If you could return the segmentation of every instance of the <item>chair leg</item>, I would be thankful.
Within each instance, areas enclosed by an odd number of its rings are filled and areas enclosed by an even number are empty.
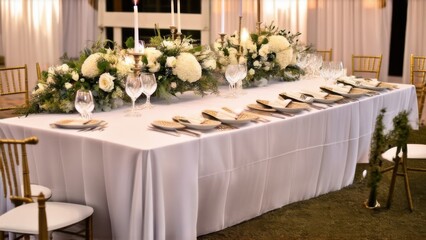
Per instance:
[[[91,215],[90,217],[86,219],[85,224],[86,224],[86,228],[85,239],[88,240],[93,240],[93,220]]]
[[[398,157],[394,159],[394,165],[395,163],[392,173],[391,183],[390,184],[388,197],[387,202],[387,206],[388,210],[390,208],[393,196],[394,189],[397,175],[400,162],[400,158]]]
[[[4,240],[5,239],[5,235],[3,231],[0,231],[0,240]]]
[[[405,186],[407,198],[407,200],[409,204],[410,211],[413,211],[413,204],[411,194],[407,169],[407,163],[406,159],[408,158],[404,158],[402,164],[403,174],[405,182]]]

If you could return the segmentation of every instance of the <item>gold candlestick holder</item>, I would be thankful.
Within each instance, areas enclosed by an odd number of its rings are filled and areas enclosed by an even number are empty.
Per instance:
[[[172,38],[174,41],[176,38],[177,28],[174,26],[170,26],[171,39]]]
[[[256,23],[256,29],[258,33],[259,36],[261,33],[261,27],[262,21],[261,23],[260,21]]]
[[[181,40],[182,40],[182,34],[183,33],[179,32],[177,33],[176,34],[176,39]]]
[[[221,33],[219,34],[220,36],[220,42],[222,47],[224,47],[225,39],[226,34],[225,33]]]
[[[134,60],[135,64],[134,62],[133,73],[136,75],[134,76],[139,76],[140,74],[142,65],[141,58],[143,55],[143,53],[137,52],[130,52],[129,55],[133,56]]]

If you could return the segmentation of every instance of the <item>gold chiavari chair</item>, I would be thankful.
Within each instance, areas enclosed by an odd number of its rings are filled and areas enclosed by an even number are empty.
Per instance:
[[[379,79],[380,75],[381,65],[382,59],[382,55],[376,56],[368,56],[356,55],[352,55],[352,75],[363,77],[366,77]]]
[[[40,194],[37,201],[38,203],[38,210],[39,208],[38,215],[38,227],[39,232],[38,239],[41,240],[48,240],[48,229],[47,225],[46,208],[46,200],[44,197],[43,193],[40,193]]]
[[[410,82],[416,87],[416,91],[418,100],[419,117],[419,121],[421,119],[423,111],[425,101],[426,93],[426,56],[415,56],[411,53],[410,62]]]
[[[38,140],[35,136],[21,140],[9,139],[0,139],[0,148],[1,152],[0,159],[0,170],[5,199],[9,194],[9,199],[17,206],[0,216],[0,240],[4,238],[5,232],[27,235],[39,235],[38,216],[38,205],[31,196],[30,180],[26,145],[31,144],[37,144]],[[45,202],[46,210],[46,215],[49,220],[46,225],[50,232],[57,231],[73,234],[89,239],[93,239],[92,222],[93,208],[84,205],[60,202],[49,202]],[[77,233],[73,233],[66,231],[67,228],[84,221],[85,225],[85,234]],[[23,183],[23,194],[19,193],[20,188],[18,186]]]
[[[27,65],[22,66],[4,68],[0,68],[0,111],[12,110],[22,106],[23,105],[27,106],[29,102],[28,83],[28,76]]]
[[[324,62],[325,61],[332,61],[333,51],[331,47],[329,50],[317,50],[317,54],[318,52],[322,57]]]
[[[37,61],[36,66],[37,80],[40,80],[42,77],[42,71],[39,63]]]
[[[407,144],[410,130],[407,112],[402,112],[393,119],[394,129],[391,133],[391,140],[393,140],[392,147],[386,151],[381,155],[384,160],[393,162],[393,166],[387,168],[380,171],[383,173],[388,171],[392,171],[392,176],[389,191],[387,202],[387,208],[390,208],[392,201],[396,180],[396,177],[403,176],[409,208],[412,212],[414,208],[412,199],[408,173],[409,171],[426,172],[425,168],[411,167],[409,166],[409,162],[413,163],[415,161],[426,160],[426,144]]]

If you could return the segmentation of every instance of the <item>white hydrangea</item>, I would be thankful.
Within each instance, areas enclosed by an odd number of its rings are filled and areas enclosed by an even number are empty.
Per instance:
[[[280,69],[284,69],[292,62],[293,56],[293,49],[291,48],[289,48],[285,50],[277,53],[276,56],[276,60],[280,67]]]
[[[247,51],[251,53],[255,53],[257,51],[257,47],[254,42],[249,39],[249,41],[248,39],[245,43],[245,46],[244,46]]]
[[[163,53],[155,48],[151,47],[145,49],[145,54],[148,62],[147,66],[150,68],[154,66],[156,66],[157,61],[159,57],[161,57]]]
[[[268,41],[269,49],[272,53],[273,52],[277,53],[281,51],[286,50],[290,45],[290,44],[287,39],[283,36],[279,35],[273,35],[268,38],[269,42]]]
[[[269,44],[263,44],[259,50],[259,54],[262,58],[266,58],[267,56],[270,52],[269,48]]]
[[[202,67],[205,69],[211,70],[215,70],[217,66],[216,61],[215,59],[209,58],[211,59],[207,59],[202,62]]]
[[[82,75],[89,78],[94,78],[98,76],[99,76],[100,72],[97,66],[98,61],[101,59],[102,59],[103,55],[102,53],[95,53],[91,55],[84,61],[84,62],[81,69]]]
[[[106,92],[111,92],[114,88],[114,81],[115,77],[114,77],[108,73],[104,73],[100,76],[99,81],[99,88]]]
[[[132,67],[133,66],[129,64],[125,61],[119,61],[116,66],[117,70],[117,75],[120,76],[127,76],[131,71]]]
[[[202,74],[202,69],[196,58],[191,54],[189,53],[182,53],[177,57],[176,66],[173,70],[173,73],[178,76],[177,77],[183,81],[187,81],[191,83],[197,81],[201,78]]]

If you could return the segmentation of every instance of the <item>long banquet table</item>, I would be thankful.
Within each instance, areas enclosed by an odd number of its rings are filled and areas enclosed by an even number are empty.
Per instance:
[[[414,87],[410,85],[398,85],[400,88],[345,104],[334,105],[323,110],[310,110],[286,119],[266,117],[272,121],[265,123],[250,123],[234,130],[206,132],[199,138],[183,135],[178,137],[146,130],[151,122],[158,119],[169,120],[176,115],[189,116],[199,114],[205,109],[219,109],[224,106],[242,108],[258,99],[276,99],[279,92],[306,89],[316,89],[325,82],[319,80],[303,80],[295,82],[274,83],[265,87],[246,89],[246,94],[234,99],[213,95],[202,98],[189,93],[184,94],[178,99],[154,102],[155,108],[142,111],[142,117],[124,117],[126,108],[94,114],[94,118],[109,122],[105,131],[87,132],[53,128],[48,125],[63,118],[76,118],[77,114],[36,114],[25,117],[5,119],[0,119],[0,137],[15,138],[38,136],[39,144],[29,149],[31,181],[51,187],[54,200],[87,204],[95,208],[94,222],[95,238],[101,239],[194,239],[200,235],[223,229],[290,203],[310,198],[340,189],[352,183],[357,162],[367,162],[370,141],[375,119],[381,108],[386,108],[385,126],[391,127],[391,118],[402,110],[411,110],[409,117],[413,126],[417,127],[417,101]],[[0,212],[6,210],[3,203]]]

